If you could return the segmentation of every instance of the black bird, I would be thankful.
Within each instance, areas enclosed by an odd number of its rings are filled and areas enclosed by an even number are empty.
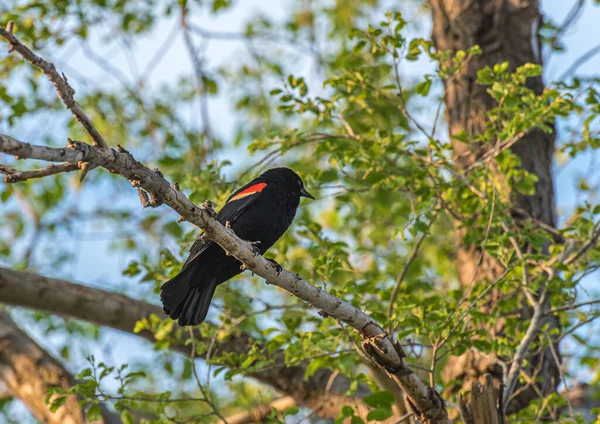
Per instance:
[[[291,224],[302,197],[315,198],[305,189],[301,178],[293,171],[287,168],[281,167],[268,170],[252,181],[232,194],[215,218],[223,225],[229,224],[238,237],[244,240],[256,243],[257,252],[264,254],[285,232]],[[199,324],[205,319],[216,287],[242,272],[241,263],[232,256],[228,256],[220,246],[212,241],[199,238],[191,247],[189,256],[178,275],[161,286],[161,296],[164,312],[182,326],[195,325]]]

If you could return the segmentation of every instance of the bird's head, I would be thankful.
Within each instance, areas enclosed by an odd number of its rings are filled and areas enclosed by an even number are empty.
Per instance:
[[[314,200],[315,199],[305,188],[302,179],[291,169],[283,167],[276,167],[278,168],[273,168],[266,171],[261,175],[261,179],[267,182],[274,182],[282,189],[287,192],[296,194],[300,197],[306,197]]]

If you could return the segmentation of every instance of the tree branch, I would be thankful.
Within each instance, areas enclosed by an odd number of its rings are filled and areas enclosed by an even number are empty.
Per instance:
[[[0,151],[25,157],[47,160],[61,156],[64,162],[84,161],[92,169],[99,166],[128,179],[135,187],[140,187],[178,212],[180,216],[203,230],[208,238],[214,241],[257,275],[269,282],[295,295],[330,317],[346,323],[358,331],[363,340],[363,346],[367,353],[382,367],[386,370],[407,395],[422,421],[426,423],[449,423],[443,400],[433,389],[425,385],[416,375],[404,360],[404,354],[399,344],[394,342],[378,323],[362,311],[313,285],[299,276],[284,269],[280,272],[272,263],[260,256],[256,256],[249,243],[238,238],[231,229],[226,228],[214,219],[206,208],[196,206],[181,192],[174,189],[160,173],[151,170],[136,160],[129,152],[103,148],[106,144],[95,147],[79,142],[71,142],[66,149],[54,149],[35,146],[5,137],[0,137]],[[45,61],[34,54],[14,37],[10,31],[0,29],[0,34],[28,61],[46,71],[52,81],[52,71],[56,72],[53,65]],[[62,91],[58,86],[67,80],[61,79],[54,81],[60,96]],[[92,128],[90,121],[81,121],[85,128],[87,123]],[[73,101],[70,106],[77,104]]]
[[[64,164],[56,165],[52,164],[47,167],[35,170],[19,171],[7,167],[3,165],[0,165],[0,173],[5,174],[4,181],[6,183],[14,183],[35,178],[40,178],[65,172],[71,172],[79,169],[78,165],[73,163],[62,163]]]
[[[29,48],[20,42],[13,34],[13,23],[11,20],[5,29],[0,28],[0,35],[6,39],[10,45],[9,52],[16,51],[26,60],[41,70],[49,79],[55,87],[59,97],[75,117],[81,124],[92,139],[94,146],[104,149],[108,148],[106,142],[93,125],[89,117],[83,111],[74,98],[75,91],[69,84],[66,77],[58,73],[54,64],[46,61],[32,52]]]
[[[362,311],[311,284],[297,275],[284,270],[279,273],[275,266],[261,256],[256,256],[249,243],[240,239],[229,229],[217,222],[206,208],[196,206],[181,192],[174,189],[160,173],[151,170],[139,162],[128,152],[121,153],[112,149],[104,150],[90,146],[80,142],[71,141],[66,148],[51,148],[24,143],[0,134],[0,151],[26,158],[73,162],[86,161],[120,175],[131,181],[133,186],[139,186],[174,209],[186,220],[204,230],[207,237],[214,241],[256,274],[307,302],[327,315],[344,322],[357,330],[363,339],[363,345],[368,354],[389,373],[405,392],[418,411],[425,417],[432,413],[433,422],[444,422],[446,414],[441,398],[420,380],[404,360],[404,355],[399,345],[392,340],[379,324]]]
[[[163,319],[167,318],[160,307],[116,293],[22,271],[18,271],[0,267],[0,302],[10,305],[19,306],[60,316],[82,320],[98,325],[111,328],[141,337],[151,342],[155,340],[153,332],[146,330],[134,334],[133,330],[137,322],[153,314]],[[368,414],[369,409],[360,399],[371,393],[365,385],[359,385],[354,396],[344,396],[350,385],[350,380],[341,374],[336,376],[328,393],[325,389],[333,374],[332,370],[320,369],[307,380],[304,379],[306,364],[286,366],[282,355],[278,355],[277,364],[269,369],[249,374],[253,378],[287,395],[292,395],[299,404],[313,409],[325,402],[328,408],[319,414],[327,418],[337,418],[343,406],[358,406]],[[244,333],[232,336],[215,344],[211,350],[212,358],[227,352],[245,353],[250,348],[252,337]],[[190,356],[190,348],[183,339],[169,347],[187,356]],[[181,329],[175,323],[173,333]],[[211,343],[211,339],[200,339],[205,343]]]
[[[46,352],[14,323],[6,313],[0,312],[0,378],[9,393],[23,402],[38,421],[50,424],[59,424],[66,423],[81,424],[85,422],[84,415],[75,395],[69,395],[64,405],[55,412],[51,412],[45,401],[48,389],[57,386],[63,389],[69,389],[73,384],[73,378],[63,366]],[[121,422],[118,416],[102,407],[102,420],[94,423],[116,424]]]
[[[246,412],[239,413],[226,418],[226,422],[221,420],[220,424],[249,424],[261,422],[270,414],[273,408],[280,412],[282,412],[291,407],[296,405],[295,398],[288,396],[276,400],[267,405],[262,404]]]

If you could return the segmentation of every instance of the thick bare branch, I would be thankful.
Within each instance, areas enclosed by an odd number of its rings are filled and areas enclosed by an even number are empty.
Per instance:
[[[68,396],[66,402],[55,412],[51,412],[45,400],[48,389],[52,387],[67,389],[73,385],[73,379],[63,366],[46,352],[25,333],[19,329],[6,313],[0,312],[0,379],[9,393],[23,402],[39,422],[51,424],[81,424],[85,422],[84,415],[75,395]],[[121,423],[120,418],[105,409],[102,411],[103,419],[95,423]]]
[[[296,405],[295,398],[288,396],[276,400],[267,405],[260,405],[247,412],[244,412],[227,417],[226,422],[222,421],[219,424],[248,424],[262,422],[271,412],[273,408],[278,411],[282,412],[291,407]]]
[[[138,333],[133,332],[136,322],[154,314],[162,318],[166,318],[160,307],[116,293],[22,271],[17,271],[0,267],[0,302],[10,305],[18,306],[85,321],[139,336],[151,342],[155,340],[152,332],[145,330]],[[304,379],[306,364],[286,367],[282,355],[278,355],[277,366],[251,374],[251,376],[283,393],[293,396],[299,404],[311,408],[327,405],[318,415],[335,419],[339,414],[343,406],[358,406],[368,414],[369,408],[359,399],[371,393],[366,386],[360,384],[354,396],[344,396],[350,385],[350,380],[342,375],[335,376],[329,391],[325,390],[328,382],[332,380],[332,370],[320,369],[307,380]],[[246,334],[238,334],[230,337],[214,345],[210,354],[215,357],[225,352],[244,353],[250,348],[252,337]],[[185,355],[190,356],[190,347],[182,340],[170,347]],[[178,331],[179,327],[175,325],[174,332]],[[211,340],[202,340],[208,344]]]
[[[58,73],[54,64],[47,61],[38,56],[16,38],[12,32],[12,22],[8,22],[7,29],[0,28],[0,36],[4,37],[8,42],[10,46],[10,51],[16,51],[26,60],[41,70],[49,79],[55,87],[58,95],[65,105],[82,125],[91,138],[95,146],[104,149],[108,148],[108,146],[103,138],[93,125],[89,117],[83,111],[74,98],[75,91],[69,84],[66,77]]]

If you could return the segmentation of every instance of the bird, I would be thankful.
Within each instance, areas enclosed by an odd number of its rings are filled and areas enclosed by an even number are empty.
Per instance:
[[[301,197],[315,199],[305,188],[302,180],[293,170],[283,167],[269,169],[250,182],[233,193],[216,215],[216,220],[223,225],[230,227],[238,237],[252,243],[257,254],[263,254],[284,234],[294,219]],[[200,237],[191,246],[188,257],[179,273],[161,286],[161,299],[164,312],[181,326],[193,326],[205,321],[216,287],[242,272],[242,263],[229,255],[216,242]]]

